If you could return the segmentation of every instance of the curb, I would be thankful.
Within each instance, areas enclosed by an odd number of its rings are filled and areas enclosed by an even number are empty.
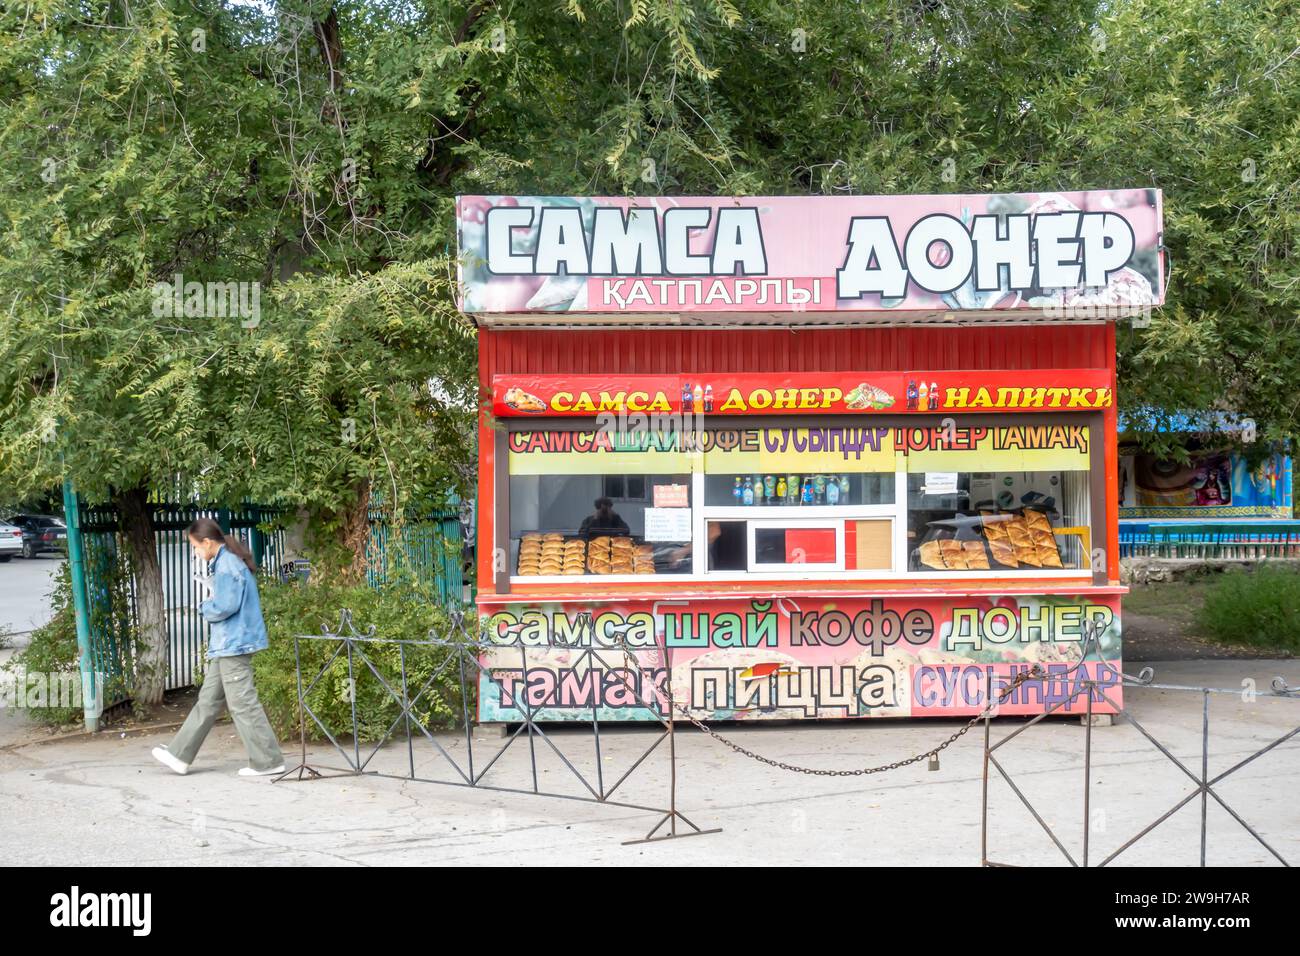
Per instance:
[[[120,730],[109,728],[92,733],[79,731],[0,746],[0,753],[12,752],[29,747],[80,741],[89,741],[107,738],[111,736],[121,739],[140,737],[160,731],[178,730],[185,721],[180,720],[172,722]],[[217,723],[228,723],[228,718],[224,716]]]

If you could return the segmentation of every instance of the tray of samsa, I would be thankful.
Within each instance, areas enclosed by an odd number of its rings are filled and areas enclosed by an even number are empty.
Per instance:
[[[524,534],[521,538],[517,566],[517,575],[525,576],[581,575],[586,573],[586,543],[580,538],[569,538],[559,533],[537,533]]]
[[[1011,569],[1062,569],[1063,565],[1049,518],[1040,510],[1026,508],[1018,512],[979,511],[979,522],[966,524],[956,533],[941,531],[919,545],[916,552],[917,561],[924,569],[976,571]]]
[[[642,575],[655,573],[653,545],[635,543],[631,538],[623,536],[598,536],[592,538],[588,544],[587,557],[587,569],[594,574]]]

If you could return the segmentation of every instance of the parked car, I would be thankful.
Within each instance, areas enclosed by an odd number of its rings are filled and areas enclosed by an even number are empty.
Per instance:
[[[9,522],[19,527],[22,533],[22,554],[24,558],[36,558],[40,553],[51,552],[62,553],[66,547],[66,527],[62,519],[55,516],[20,514],[10,517]]]
[[[0,563],[7,562],[15,555],[22,553],[23,535],[22,530],[19,526],[0,520]]]

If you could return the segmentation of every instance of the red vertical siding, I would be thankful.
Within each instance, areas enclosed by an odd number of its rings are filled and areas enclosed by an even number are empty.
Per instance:
[[[834,329],[634,330],[479,330],[479,377],[485,389],[494,374],[703,374],[779,372],[1109,368],[1114,378],[1115,358],[1113,325],[949,328],[919,327],[867,327]],[[483,593],[491,593],[493,554],[493,465],[492,434],[481,416],[479,459],[479,579]],[[1105,412],[1107,492],[1113,502],[1117,493],[1116,411],[1113,407]],[[1108,507],[1105,540],[1108,554],[1118,554],[1117,511]],[[1117,580],[1117,562],[1110,562],[1109,579]]]
[[[1058,327],[1005,327],[945,329],[922,327],[787,330],[755,329],[717,330],[480,330],[481,370],[485,384],[492,374],[650,374],[751,372],[920,370],[974,369],[1105,368],[1114,365],[1106,325]]]

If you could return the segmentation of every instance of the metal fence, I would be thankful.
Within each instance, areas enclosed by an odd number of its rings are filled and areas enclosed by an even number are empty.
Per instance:
[[[639,734],[631,745],[615,749],[602,739],[599,712],[594,700],[587,719],[553,733],[539,722],[542,706],[523,694],[515,701],[521,720],[499,745],[475,740],[473,726],[479,680],[491,671],[486,659],[505,650],[518,653],[527,678],[530,652],[541,652],[522,643],[482,642],[469,633],[462,611],[452,608],[445,633],[418,640],[378,637],[373,626],[358,632],[349,610],[342,610],[339,628],[294,638],[300,745],[299,761],[274,782],[367,775],[469,788],[591,802],[654,813],[656,822],[643,836],[623,842],[629,845],[721,832],[697,826],[678,809],[675,731],[670,696],[638,691],[627,677],[626,690],[638,701],[630,708],[651,718],[659,727],[649,743]],[[636,656],[648,652],[662,663],[667,688],[672,685],[672,650],[662,644],[641,648],[575,648],[573,666],[625,673],[618,668],[643,667]],[[334,671],[347,682],[348,715],[334,721],[318,713],[338,692],[327,680]],[[314,763],[307,748],[309,720],[312,735],[322,734],[345,764],[344,768]],[[449,694],[440,704],[458,733],[439,738],[429,726],[437,697]],[[666,806],[626,794],[633,777],[640,786],[666,786]],[[647,762],[663,743],[667,767],[654,774]],[[564,771],[543,778],[542,756],[556,758]],[[304,648],[312,644],[319,650],[304,667]],[[526,763],[505,759],[512,752],[526,755]],[[577,725],[589,730],[590,735],[572,733]],[[579,629],[592,628],[588,614]],[[380,710],[392,715],[375,720]]]
[[[189,687],[196,681],[208,627],[197,610],[202,597],[193,579],[193,554],[184,530],[198,517],[211,517],[250,548],[264,574],[277,574],[285,561],[284,510],[273,506],[253,504],[227,508],[172,502],[151,503],[168,636],[166,689]],[[103,681],[103,705],[107,711],[128,701],[138,620],[135,579],[115,506],[80,506],[80,524],[84,550],[92,665]],[[408,519],[396,533],[382,511],[371,514],[367,549],[370,585],[378,588],[391,579],[398,565],[408,568],[421,581],[433,584],[443,604],[459,605],[463,590],[461,561],[462,533],[455,512],[437,512]],[[395,554],[399,537],[406,544],[400,555]]]
[[[463,532],[458,511],[442,510],[408,516],[399,526],[392,523],[387,512],[372,508],[369,514],[370,533],[367,545],[367,582],[374,588],[390,582],[403,569],[415,575],[417,579],[435,586],[440,604],[459,607],[464,601]]]
[[[1269,558],[1300,558],[1300,521],[1120,524],[1120,556],[1195,559],[1254,560]]]
[[[989,858],[990,768],[997,773],[1071,867],[1107,866],[1193,802],[1199,804],[1199,866],[1206,867],[1209,835],[1209,808],[1212,800],[1284,867],[1290,863],[1217,789],[1227,778],[1300,735],[1300,726],[1296,726],[1217,773],[1211,774],[1211,698],[1219,694],[1242,698],[1244,690],[1156,683],[1150,667],[1136,677],[1121,675],[1124,685],[1201,696],[1200,745],[1196,760],[1178,756],[1170,744],[1162,740],[1112,699],[1111,686],[1091,679],[1080,679],[1069,694],[1040,714],[995,740],[992,731],[992,713],[985,715],[982,812],[981,821],[981,860],[983,866],[1007,866],[1016,864]],[[1093,729],[1094,703],[1108,705],[1114,712],[1114,720],[1129,726],[1191,784],[1191,788],[1155,819],[1140,828],[1097,862],[1093,844],[1095,823],[1092,802],[1095,779]],[[1043,816],[1057,817],[1063,809],[1058,803],[1050,808],[1036,807],[1001,760],[998,752],[1023,734],[1082,695],[1086,697],[1080,803],[1082,840],[1072,853],[1060,831],[1060,824],[1054,825]],[[1294,688],[1278,677],[1268,692],[1252,691],[1250,700],[1276,699],[1300,702],[1300,688]],[[1154,767],[1144,762],[1141,773],[1148,782],[1152,778]]]
[[[174,689],[193,685],[207,629],[197,609],[202,596],[193,580],[193,553],[184,530],[198,517],[211,517],[248,546],[262,568],[277,568],[283,555],[283,532],[273,526],[281,514],[279,509],[253,504],[231,509],[157,502],[151,506],[168,636],[166,689]],[[80,506],[80,523],[86,559],[86,579],[92,652],[97,672],[104,676],[106,709],[128,700],[133,653],[132,638],[137,631],[137,586],[115,506]]]

